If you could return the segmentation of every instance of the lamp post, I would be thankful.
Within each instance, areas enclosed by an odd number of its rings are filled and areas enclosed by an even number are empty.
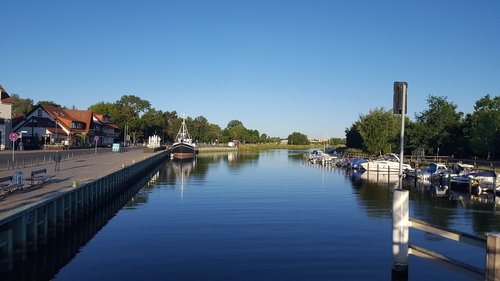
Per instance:
[[[22,139],[23,133],[27,133],[27,131],[20,131],[20,139],[19,150],[22,151],[23,149],[23,137]]]
[[[57,133],[58,129],[58,122],[59,121],[55,120],[55,131],[54,144],[57,144],[58,132]]]

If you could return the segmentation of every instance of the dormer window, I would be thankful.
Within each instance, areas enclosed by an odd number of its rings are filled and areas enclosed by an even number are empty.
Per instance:
[[[42,109],[38,109],[38,113],[37,111],[39,117],[43,116],[43,110]]]
[[[72,123],[71,121],[71,129],[79,129],[84,130],[86,128],[86,124],[82,122],[73,121]]]

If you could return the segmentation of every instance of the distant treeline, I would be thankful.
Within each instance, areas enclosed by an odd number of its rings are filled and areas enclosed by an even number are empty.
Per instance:
[[[417,154],[454,156],[456,158],[469,158],[478,157],[484,159],[500,159],[500,96],[492,97],[487,95],[475,102],[474,112],[467,114],[457,111],[457,105],[448,101],[446,97],[429,96],[427,100],[427,109],[415,115],[415,121],[405,117],[405,154]],[[359,119],[346,130],[346,146],[352,148],[358,148],[372,154],[382,154],[399,151],[400,115],[393,114],[391,110],[387,110],[383,108],[374,108],[365,115],[360,115]]]
[[[123,138],[123,131],[126,125],[132,142],[139,142],[148,139],[149,136],[156,135],[160,136],[165,143],[172,143],[181,125],[182,117],[175,111],[166,111],[158,110],[152,107],[150,102],[133,95],[125,95],[115,102],[100,102],[90,106],[88,109],[100,114],[107,114],[111,120],[119,126],[121,131],[121,138]],[[246,144],[272,143],[277,144],[281,142],[280,137],[272,137],[253,129],[246,128],[240,120],[231,120],[223,130],[219,125],[210,123],[204,116],[193,117],[186,117],[186,124],[192,139],[199,143],[226,143],[230,141],[237,140],[241,143]],[[35,105],[32,99],[26,98],[22,98],[17,94],[11,94],[14,101],[13,112],[15,116],[23,114],[32,110]],[[297,145],[308,145],[309,141],[306,135],[298,132],[293,132],[288,137],[288,144]],[[52,101],[39,101],[36,105],[47,105],[66,108]],[[329,145],[336,146],[345,142],[344,140],[336,138],[329,139]]]

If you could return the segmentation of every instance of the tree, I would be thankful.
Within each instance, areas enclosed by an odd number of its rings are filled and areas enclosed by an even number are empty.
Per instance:
[[[473,114],[471,116],[471,126],[470,143],[472,151],[476,155],[485,158],[489,156],[491,160],[498,158],[500,151],[500,96],[497,96],[491,99],[490,95],[486,95],[486,96],[478,100],[475,105]]]
[[[164,141],[163,131],[164,133],[164,124],[165,124],[163,112],[161,110],[159,111],[153,108],[149,110],[141,116],[141,124],[143,127],[141,128],[144,133],[144,137],[146,138],[153,135],[159,135]]]
[[[44,101],[39,101],[37,104],[37,105],[42,106],[50,106],[54,107],[63,108],[65,109],[66,107],[63,106],[54,102],[55,101],[48,101],[42,100]]]
[[[115,117],[117,114],[118,109],[115,103],[111,103],[102,101],[102,102],[97,103],[90,106],[89,107],[88,109],[94,112],[101,114],[110,116],[111,120],[115,120]]]
[[[432,154],[437,152],[438,147],[442,155],[450,155],[455,153],[457,148],[453,141],[458,137],[456,134],[460,132],[461,121],[464,113],[457,112],[457,106],[453,103],[447,101],[447,97],[443,97],[429,96],[427,100],[428,108],[419,114],[416,115],[416,122],[413,134],[413,141],[422,145],[426,152]]]
[[[174,142],[174,138],[175,138],[177,133],[176,128],[178,131],[179,127],[174,127],[174,125],[175,121],[179,119],[176,111],[171,111],[173,112],[165,111],[167,112],[163,112],[164,125],[165,135],[165,142]]]
[[[360,133],[359,132],[358,125],[359,127],[359,121],[358,121],[353,124],[352,124],[350,128],[346,128],[345,132],[346,136],[346,145],[348,148],[352,148],[363,149],[363,139]]]
[[[258,143],[260,139],[260,135],[258,130],[247,130],[246,135],[246,142],[249,143]]]
[[[243,126],[243,123],[241,121],[237,120],[232,120],[227,124],[226,128],[230,128],[238,126]]]
[[[299,132],[294,132],[288,136],[288,144],[291,145],[309,145],[310,143],[310,142],[307,137],[307,136]]]
[[[226,128],[224,131],[224,137],[225,135],[227,141],[238,140],[239,140],[243,143],[246,141],[247,131],[243,124],[239,124],[241,125],[237,125],[230,127]]]
[[[366,115],[360,117],[358,128],[359,132],[363,139],[363,142],[369,153],[376,154],[380,153],[384,154],[392,151],[394,141],[397,137],[399,131],[398,126],[400,123],[399,118],[390,111],[388,111],[383,108],[377,108],[371,111]]]
[[[197,141],[200,142],[206,143],[210,141],[210,139],[208,136],[209,127],[209,123],[207,119],[203,116],[199,116],[194,119],[191,127],[189,130],[190,133],[192,138]]]
[[[222,130],[219,125],[213,124],[209,124],[208,132],[207,133],[207,137],[210,142],[218,142],[222,141],[223,137]]]
[[[17,94],[12,94],[11,97],[13,102],[12,111],[13,116],[15,116],[22,115],[32,110],[34,106],[33,101],[32,99],[26,98],[22,98]]]
[[[345,139],[337,138],[330,138],[328,142],[328,145],[335,146],[339,146],[344,145],[346,144],[346,140]]]
[[[124,109],[128,109],[126,110],[131,112],[129,113],[134,116],[139,116],[151,109],[151,105],[149,101],[145,100],[133,95],[123,95],[116,103],[117,107]]]
[[[117,110],[115,118],[115,122],[119,124],[119,126],[123,128],[127,125],[131,134],[133,138],[133,142],[136,143],[138,138],[139,138],[144,134],[143,130],[145,126],[142,122],[141,117],[144,113],[151,109],[150,102],[133,95],[124,95],[116,103]]]

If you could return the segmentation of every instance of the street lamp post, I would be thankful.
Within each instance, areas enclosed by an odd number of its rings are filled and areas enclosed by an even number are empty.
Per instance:
[[[21,152],[24,148],[22,147],[24,146],[23,143],[23,137],[22,139],[23,133],[27,133],[27,131],[20,131],[20,140],[19,149]]]
[[[55,131],[54,144],[57,144],[58,132],[58,122],[59,121],[55,120]]]

